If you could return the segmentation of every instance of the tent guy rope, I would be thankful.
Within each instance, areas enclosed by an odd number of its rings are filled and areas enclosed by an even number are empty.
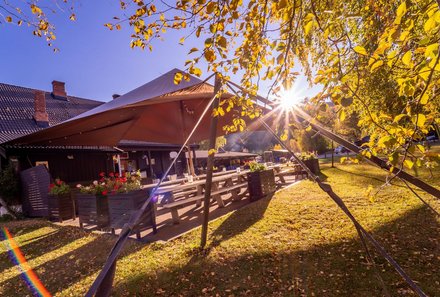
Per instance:
[[[369,258],[371,258],[367,247],[364,242],[366,238],[376,249],[394,268],[401,276],[418,296],[424,297],[427,296],[422,290],[409,276],[400,266],[386,251],[375,239],[372,235],[368,233],[352,214],[343,201],[335,192],[334,194],[332,187],[328,184],[322,182],[320,178],[311,171],[300,158],[293,153],[267,123],[260,117],[259,121],[266,129],[278,142],[284,149],[286,149],[295,160],[308,174],[311,179],[316,182],[321,189],[326,193],[349,218],[352,222],[357,230]],[[237,92],[229,85],[227,86],[235,93]],[[343,142],[349,143],[351,147],[356,146],[346,141]],[[384,292],[386,292],[384,285]],[[240,86],[239,88],[244,91]]]
[[[409,276],[400,266],[386,251],[375,239],[373,236],[368,233],[352,214],[343,201],[336,193],[334,193],[330,185],[322,182],[318,176],[312,173],[310,169],[304,164],[304,162],[289,149],[279,137],[267,124],[267,123],[261,120],[262,123],[266,128],[277,140],[282,147],[288,151],[291,155],[301,166],[308,174],[318,185],[337,205],[349,218],[355,226],[360,234],[361,240],[364,236],[376,249],[394,268],[402,277],[408,284],[418,296],[424,297],[427,296],[415,283]]]

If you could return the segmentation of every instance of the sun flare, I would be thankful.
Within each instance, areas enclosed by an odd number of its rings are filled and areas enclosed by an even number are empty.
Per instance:
[[[280,107],[285,110],[290,110],[294,107],[302,103],[304,99],[306,96],[306,88],[300,86],[301,83],[299,81],[295,81],[293,85],[290,89],[287,89],[281,88],[276,95],[276,97]]]
[[[280,105],[281,105],[283,109],[290,109],[300,103],[301,103],[302,99],[294,88],[293,88],[289,90],[282,90],[280,93]]]

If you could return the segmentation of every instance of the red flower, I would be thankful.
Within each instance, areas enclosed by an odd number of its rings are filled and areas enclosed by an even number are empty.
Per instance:
[[[103,172],[99,173],[100,178],[101,177],[104,177],[106,175],[104,174],[106,173]]]
[[[114,177],[114,173],[112,172],[110,173],[109,174],[110,177]]]
[[[107,189],[106,191],[105,189],[102,193],[102,195],[106,196],[108,193]]]
[[[119,173],[115,173],[115,177],[119,177]]]
[[[53,184],[50,184],[49,188],[50,190],[54,188],[55,186],[55,184],[51,183]]]
[[[106,181],[105,180],[103,176],[99,181],[102,182]]]
[[[58,179],[56,179],[56,183],[57,185],[61,185],[62,183],[62,181]]]

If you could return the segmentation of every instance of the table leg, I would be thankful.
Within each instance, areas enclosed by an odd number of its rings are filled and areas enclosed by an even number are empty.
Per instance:
[[[280,181],[281,181],[281,183],[285,184],[286,183],[285,179],[283,175],[280,175],[278,176]]]
[[[172,218],[174,224],[179,224],[180,222],[180,220],[178,212],[177,207],[173,207],[175,208],[171,208],[171,212]],[[174,195],[171,191],[169,194],[169,202],[174,202]]]
[[[197,188],[197,194],[195,195],[199,196],[203,194],[203,187],[202,185],[198,185]],[[199,207],[202,205],[203,198],[200,198],[202,199],[196,201],[196,206]]]
[[[231,192],[232,196],[232,200],[235,201],[240,201],[241,199],[240,195],[239,194],[241,190],[239,187],[238,189],[236,189]]]
[[[217,201],[219,208],[223,208],[225,206],[220,194],[217,194],[212,196],[213,200]],[[212,184],[212,192],[214,192],[218,190],[219,188],[219,184],[220,183],[216,182]]]
[[[232,186],[233,184],[232,178],[230,178],[226,180],[224,184],[224,187]]]
[[[246,182],[247,180],[247,179],[246,175],[241,175],[240,174],[239,179],[240,184],[242,182]]]
[[[176,208],[172,208],[171,211],[172,218],[173,224],[179,224],[180,222],[180,220],[177,208],[175,207]]]
[[[245,190],[240,196],[239,194],[240,199],[241,199],[248,194],[248,190],[247,186]]]

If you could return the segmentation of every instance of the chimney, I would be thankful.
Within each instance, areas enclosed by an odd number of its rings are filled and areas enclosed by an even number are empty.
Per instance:
[[[39,127],[48,127],[49,125],[48,114],[46,110],[46,106],[45,91],[35,90],[34,95],[34,119]]]
[[[113,100],[121,96],[122,95],[117,94],[113,94],[112,96]]]
[[[67,94],[65,90],[65,82],[55,81],[56,80],[52,81],[53,91],[52,89],[52,94],[54,98],[63,99],[67,99]]]

